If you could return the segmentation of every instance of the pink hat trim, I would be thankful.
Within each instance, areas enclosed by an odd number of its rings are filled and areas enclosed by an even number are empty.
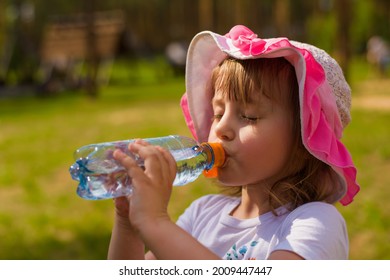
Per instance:
[[[339,139],[341,138],[343,128],[340,119],[335,99],[329,84],[326,81],[326,76],[323,67],[319,64],[308,50],[294,46],[288,39],[284,38],[269,39],[265,40],[260,39],[250,30],[243,26],[235,26],[227,35],[223,36],[214,33],[210,33],[221,50],[234,57],[241,59],[247,59],[265,57],[285,57],[296,69],[300,92],[302,135],[303,143],[309,152],[322,161],[330,165],[333,169],[343,180],[347,190],[340,200],[340,204],[347,205],[353,201],[353,197],[357,194],[360,188],[356,181],[356,176],[357,172],[352,160],[351,156],[346,148]],[[199,127],[199,124],[195,125],[189,108],[186,92],[181,99],[181,104],[187,125],[196,140],[198,140],[197,133],[195,127]],[[302,82],[304,85],[302,91]]]
[[[185,93],[182,97],[180,103],[183,113],[186,123],[186,124],[194,138],[194,140],[195,138],[198,142],[199,140],[196,133],[193,122],[191,117],[189,108],[188,103],[187,94]]]

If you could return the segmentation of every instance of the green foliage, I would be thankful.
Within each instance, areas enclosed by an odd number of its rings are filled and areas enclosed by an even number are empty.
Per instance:
[[[375,8],[374,10],[375,3],[372,1],[365,1],[359,0],[361,1],[356,1],[355,12],[353,18],[353,28],[351,28],[351,41],[352,46],[351,49],[356,52],[360,52],[360,53],[364,52],[366,48],[366,44],[369,38],[374,35],[378,34],[375,29]]]
[[[329,52],[335,49],[335,45],[334,45],[336,34],[337,28],[337,23],[336,19],[335,14],[326,14],[322,15],[318,14],[314,14],[308,18],[306,23],[307,35],[307,42],[311,43],[318,47],[328,51]]]

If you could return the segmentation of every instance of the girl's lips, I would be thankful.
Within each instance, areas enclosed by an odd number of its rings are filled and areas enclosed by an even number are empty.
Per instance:
[[[225,160],[222,166],[218,167],[222,169],[225,167],[225,165],[226,167],[229,160],[228,156],[226,154],[225,156]]]
[[[225,160],[221,167],[219,168],[224,168],[227,164],[227,163],[229,160],[230,156],[228,151],[223,147],[224,148],[225,156]]]

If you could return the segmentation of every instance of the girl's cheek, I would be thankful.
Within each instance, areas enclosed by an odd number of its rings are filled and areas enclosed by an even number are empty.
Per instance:
[[[208,141],[211,142],[215,141],[217,139],[215,134],[214,125],[215,127],[214,122],[211,126],[209,134]]]

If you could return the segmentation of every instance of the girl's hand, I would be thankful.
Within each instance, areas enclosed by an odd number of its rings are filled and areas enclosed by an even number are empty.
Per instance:
[[[128,205],[128,218],[126,220],[132,231],[123,231],[123,225],[119,231],[118,226],[114,227],[112,240],[110,243],[109,258],[143,258],[143,250],[147,247],[150,251],[146,258],[169,259],[217,259],[218,257],[176,224],[170,220],[167,209],[174,179],[176,175],[176,162],[170,153],[162,148],[150,145],[143,141],[139,140],[129,145],[129,150],[144,160],[144,168],[139,167],[133,159],[119,150],[114,151],[114,158],[126,169],[128,174],[132,179],[133,190],[132,195],[128,197],[129,205],[122,199],[116,199],[117,212],[117,216],[121,221],[126,209],[126,205]],[[126,246],[123,244],[131,244],[131,246]],[[137,252],[133,254],[128,252]]]
[[[139,230],[141,229],[143,225],[155,223],[159,219],[169,219],[167,208],[172,188],[172,184],[176,175],[176,163],[171,154],[166,150],[157,146],[153,146],[142,140],[138,140],[129,145],[129,150],[144,160],[144,169],[139,166],[133,159],[119,150],[114,151],[114,158],[125,167],[129,175],[132,179],[133,191],[132,195],[128,197],[129,203],[122,199],[116,199],[116,204],[117,216],[123,216],[127,211],[130,222],[132,226]]]
[[[113,199],[115,206],[116,221],[121,228],[133,230],[131,223],[130,225],[129,216],[129,198],[125,197],[118,197]]]

